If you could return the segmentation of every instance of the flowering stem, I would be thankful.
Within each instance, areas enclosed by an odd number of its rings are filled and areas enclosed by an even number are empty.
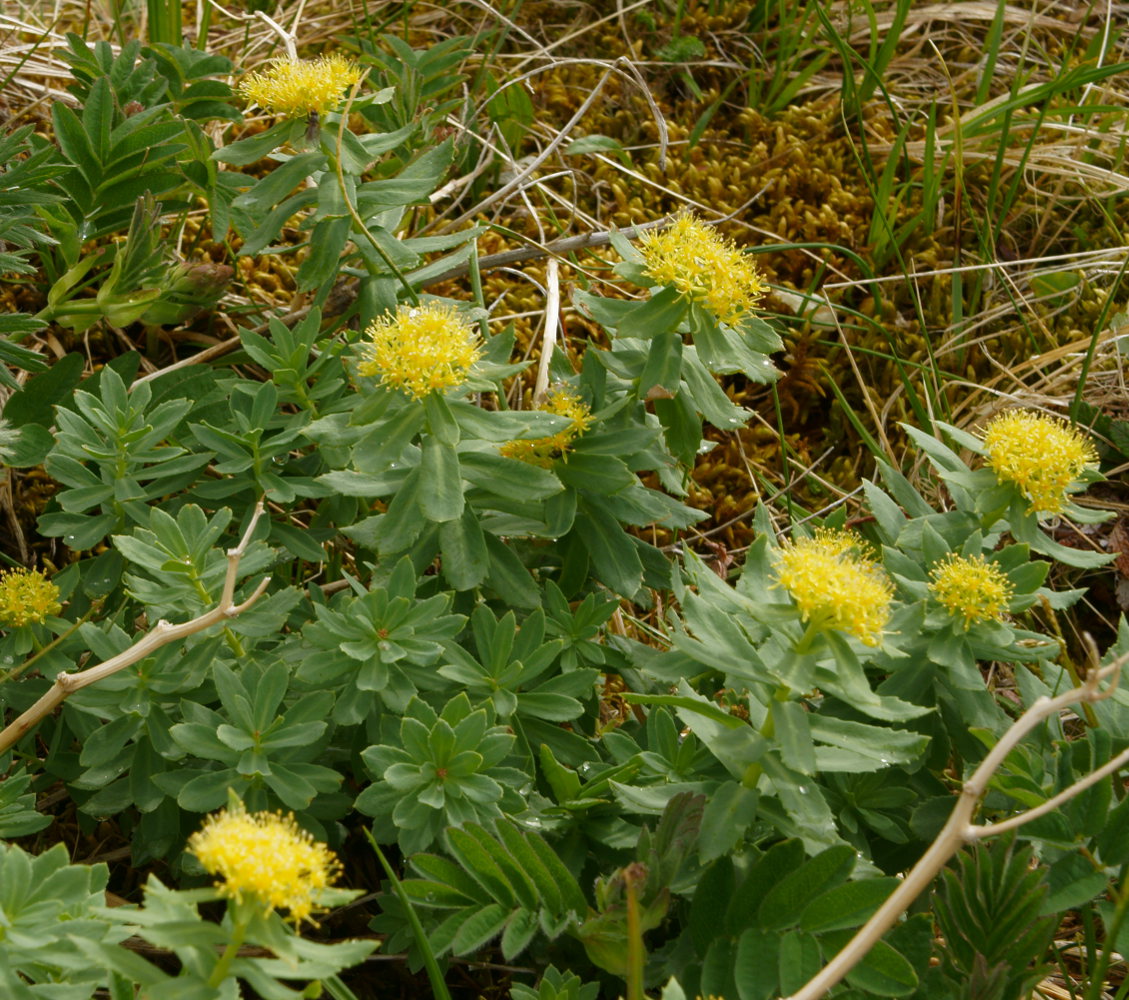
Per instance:
[[[1123,865],[1118,882],[1117,892],[1110,891],[1115,907],[1113,919],[1106,925],[1106,942],[1112,942],[1117,940],[1129,908],[1129,887],[1125,883],[1127,867]],[[1099,1000],[1103,996],[1102,987],[1105,981],[1111,958],[1108,944],[1099,951],[1096,966],[1090,970],[1090,981],[1086,1000]]]
[[[755,789],[760,777],[763,773],[763,766],[758,761],[749,765],[743,775],[741,782],[743,786],[751,790]],[[771,740],[775,735],[775,721],[770,704],[767,708],[765,718],[757,733],[767,740]],[[781,685],[774,694],[773,700],[782,702],[787,701],[791,691],[787,685]]]
[[[208,980],[208,986],[218,988],[227,977],[232,963],[237,955],[245,937],[250,920],[249,916],[241,918],[241,908],[237,903],[233,908],[236,915],[233,919],[233,931],[226,948],[215,966]]]
[[[364,79],[364,75],[354,84],[346,100],[345,106],[341,113],[339,126],[337,131],[335,155],[331,157],[344,203],[357,230],[363,234],[389,270],[397,279],[403,287],[412,304],[418,306],[420,302],[419,295],[403,273],[379,243],[372,235],[358,213],[345,183],[342,161],[343,136],[348,118],[350,109],[358,89]]]
[[[822,631],[822,623],[815,615],[808,622],[803,634],[793,645],[792,652],[799,657],[810,653],[817,637]]]

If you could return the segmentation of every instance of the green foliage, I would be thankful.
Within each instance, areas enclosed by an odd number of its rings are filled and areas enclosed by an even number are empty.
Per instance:
[[[0,839],[7,840],[35,833],[50,825],[51,819],[39,813],[36,809],[36,796],[30,789],[32,778],[22,767],[9,771],[5,779],[0,785]]]
[[[535,831],[523,830],[510,820],[500,819],[495,825],[495,833],[476,823],[447,830],[447,841],[453,861],[440,855],[416,854],[410,863],[419,876],[402,882],[410,900],[425,912],[434,912],[429,940],[435,954],[469,954],[499,936],[503,956],[510,961],[527,949],[539,933],[552,941],[578,922],[587,911],[587,903],[580,887],[545,840]]]
[[[52,161],[51,149],[41,146],[35,148],[31,125],[6,135],[0,135],[0,273],[27,275],[35,270],[29,258],[40,249],[50,246],[52,238],[42,232],[36,212],[36,206],[49,206],[60,200],[59,195],[47,190],[48,182],[63,169]],[[41,371],[47,366],[36,353],[20,345],[19,341],[42,327],[44,322],[21,312],[4,312],[0,317],[0,379],[8,388],[16,389],[17,382],[8,369],[9,365],[28,371]]]
[[[1047,892],[1046,871],[1033,865],[1033,850],[1029,845],[1018,849],[1011,838],[1003,838],[988,846],[981,844],[957,857],[955,868],[944,871],[935,910],[945,944],[942,952],[944,973],[953,995],[978,1000],[1016,1000],[1027,995],[1031,985],[1045,973],[1040,965],[1057,924],[1056,917],[1043,915],[1042,905]]]
[[[108,873],[105,865],[70,865],[65,845],[58,844],[36,857],[16,846],[0,842],[0,981],[12,997],[27,998],[51,995],[70,1000],[83,1000],[107,980],[104,972],[91,964],[82,950],[84,946],[112,948],[129,934],[97,918],[96,908],[102,906]]]
[[[1063,588],[1056,565],[1093,570],[1111,557],[1060,545],[1013,485],[996,481],[977,438],[941,422],[905,430],[922,466],[918,488],[887,462],[852,504],[782,522],[761,506],[743,563],[723,577],[695,553],[693,528],[705,515],[686,500],[697,457],[754,416],[726,388],[772,386],[785,345],[774,324],[756,316],[725,323],[676,285],[655,285],[637,248],[616,232],[617,276],[640,290],[633,300],[576,290],[573,301],[602,333],[544,361],[585,417],[510,407],[531,362],[511,330],[491,331],[491,303],[437,300],[482,332],[482,355],[461,384],[411,396],[370,371],[369,322],[420,303],[422,289],[452,266],[475,263],[477,229],[423,229],[437,189],[470,175],[468,148],[436,130],[484,116],[515,154],[538,123],[525,85],[471,59],[486,39],[452,38],[418,50],[391,36],[355,39],[372,75],[345,109],[216,143],[207,121],[236,121],[228,59],[182,47],[171,19],[150,48],[68,40],[74,103],[55,104],[51,141],[22,129],[0,140],[0,270],[41,280],[46,308],[0,318],[0,361],[33,372],[46,366],[18,340],[50,323],[81,335],[108,326],[179,324],[223,295],[225,272],[181,261],[170,251],[189,205],[202,198],[217,242],[234,229],[243,256],[292,253],[308,311],[239,330],[233,357],[138,379],[139,355],[111,359],[91,376],[77,347],[8,398],[0,438],[6,464],[43,467],[59,489],[40,516],[63,611],[0,633],[0,703],[7,719],[33,706],[60,674],[139,650],[130,667],[78,692],[16,739],[0,789],[0,838],[27,837],[48,827],[33,790],[69,795],[83,831],[112,816],[138,866],[152,862],[191,886],[202,874],[184,845],[204,814],[237,799],[252,810],[284,810],[343,855],[361,813],[390,879],[373,926],[441,977],[437,960],[493,949],[542,971],[536,985],[512,984],[517,1000],[586,1000],[626,992],[765,1000],[796,991],[882,902],[952,809],[956,783],[1004,734],[1017,708],[1075,685],[1061,633],[1045,634],[1039,609],[1068,610],[1084,592]],[[15,997],[155,994],[203,998],[301,996],[365,958],[372,944],[297,937],[267,908],[231,898],[217,922],[220,888],[171,889],[152,877],[138,905],[104,908],[105,867],[69,865],[59,845],[35,857],[0,841],[0,992]],[[934,969],[931,914],[917,913],[893,930],[850,975],[840,997],[1020,996],[1045,960],[1056,913],[1078,906],[1101,917],[1124,951],[1127,801],[1107,778],[1024,829],[1032,846],[979,849],[946,874],[932,908],[947,943]],[[1069,730],[1054,719],[1016,746],[991,781],[983,810],[1000,816],[1041,805],[1122,750],[1129,702],[1120,694],[1090,706]],[[889,583],[888,619],[873,637],[837,625],[831,608],[810,608],[782,581],[782,555],[812,531],[843,529],[850,513],[853,545]],[[761,57],[783,68],[749,84],[749,100],[781,108],[829,59],[809,46],[821,9],[759,3],[749,15]],[[933,574],[953,557],[987,562],[1008,582],[1000,613],[966,620],[937,597]],[[896,43],[872,30],[868,53],[839,52],[864,68],[849,92],[858,107],[877,92]],[[230,582],[237,613],[159,649],[145,636],[215,609]],[[906,126],[875,188],[896,206]],[[701,43],[676,26],[660,59],[697,59]],[[344,278],[357,280],[356,309],[330,320],[330,294]],[[874,255],[895,253],[906,234],[874,223]],[[606,136],[585,136],[564,151],[630,153]],[[132,935],[176,957],[158,966],[120,943]],[[261,502],[267,511],[232,571],[231,555]],[[984,681],[988,662],[1015,680],[1005,698]],[[400,881],[379,846],[396,845],[408,877]],[[992,108],[969,121],[973,133],[994,134]],[[1100,518],[1072,503],[1063,516],[1081,525]],[[325,905],[347,903],[359,890],[326,890]],[[1107,662],[1129,648],[1125,623]],[[1100,425],[1119,448],[1118,420]]]
[[[304,995],[286,984],[327,978],[363,960],[376,946],[375,942],[358,940],[329,943],[318,942],[289,932],[278,913],[249,912],[243,922],[241,941],[268,953],[264,956],[240,956],[230,962],[224,949],[232,939],[231,914],[223,926],[200,920],[198,905],[216,900],[216,890],[170,890],[154,877],[147,882],[142,905],[102,908],[98,912],[115,932],[135,936],[155,947],[171,951],[183,966],[176,976],[130,950],[79,940],[75,941],[87,963],[125,981],[139,984],[147,991],[176,991],[174,995],[195,1000],[209,1000],[220,995],[214,973],[227,959],[226,982],[242,981],[264,1000],[287,1000]],[[334,906],[347,902],[358,893],[341,890],[325,891],[323,901]]]
[[[598,983],[583,983],[579,976],[571,973],[563,973],[554,966],[550,965],[545,970],[535,989],[521,983],[514,983],[511,989],[511,997],[515,1000],[595,1000],[598,993]]]
[[[466,620],[464,616],[448,614],[452,596],[446,593],[417,598],[417,574],[409,557],[401,558],[384,586],[366,591],[353,582],[354,593],[334,598],[330,604],[314,604],[317,621],[307,626],[303,635],[321,652],[306,659],[297,675],[306,683],[322,686],[336,682],[344,686],[335,710],[335,720],[346,725],[354,725],[372,715],[381,702],[393,711],[402,712],[421,687],[426,689],[434,687],[435,665],[443,652],[445,642],[460,631]]]
[[[435,843],[446,824],[476,822],[522,811],[520,792],[530,779],[523,770],[502,764],[511,753],[514,737],[505,727],[493,724],[489,705],[475,709],[465,693],[450,699],[439,714],[420,698],[414,698],[405,709],[398,728],[398,745],[386,743],[369,747],[360,754],[366,767],[378,783],[370,786],[357,798],[356,807],[374,818],[378,839],[385,841],[396,839],[407,854],[424,849]]]
[[[803,847],[798,841],[785,841],[756,856],[741,870],[728,855],[719,859],[702,873],[689,913],[687,932],[694,956],[677,975],[688,994],[738,996],[752,1000],[766,1000],[795,992],[849,938],[851,929],[862,924],[892,890],[897,880],[883,877],[849,880],[857,860],[853,850],[845,846],[830,848],[805,861]],[[928,954],[931,931],[929,917],[918,914],[889,935],[848,976],[848,983],[866,996],[911,996],[917,990],[921,956]]]
[[[101,373],[98,395],[81,389],[73,393],[74,409],[57,409],[58,435],[45,463],[50,474],[67,487],[58,497],[59,512],[45,514],[39,528],[47,536],[61,536],[75,550],[89,549],[111,532],[150,521],[150,509],[145,502],[188,485],[211,456],[191,453],[186,448],[166,443],[193,406],[187,398],[169,399],[151,406],[153,395],[149,383],[142,383],[129,391],[118,373],[108,368]]]

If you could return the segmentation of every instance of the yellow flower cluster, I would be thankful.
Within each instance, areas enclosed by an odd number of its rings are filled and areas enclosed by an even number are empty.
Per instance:
[[[13,628],[35,623],[43,623],[47,617],[58,614],[61,609],[58,587],[39,571],[20,568],[5,571],[0,577],[0,626]]]
[[[394,315],[385,315],[371,324],[366,332],[371,342],[366,345],[367,356],[358,366],[359,374],[380,377],[383,384],[400,390],[417,399],[421,399],[433,392],[457,387],[464,382],[470,369],[481,355],[481,343],[473,327],[458,317],[453,306],[438,302],[417,306],[402,305]]]
[[[839,629],[858,638],[866,645],[878,646],[883,631],[889,620],[893,586],[881,568],[861,551],[861,540],[850,532],[818,528],[814,536],[796,540],[780,550],[775,562],[778,583],[791,594],[804,620],[815,623],[818,627]]]
[[[951,554],[932,568],[930,590],[935,599],[954,617],[961,617],[966,631],[974,622],[1001,620],[1015,589],[1005,573],[994,563],[981,556],[963,557]]]
[[[351,61],[338,53],[311,60],[284,58],[275,60],[266,71],[250,73],[239,85],[240,93],[249,101],[268,111],[291,117],[327,114],[337,106],[343,94],[361,78],[361,70]]]
[[[1088,465],[1098,460],[1092,445],[1086,437],[1059,420],[1032,412],[1013,410],[1002,414],[991,420],[984,431],[984,442],[988,464],[1000,481],[1014,483],[1029,501],[1033,512],[1059,513],[1067,503],[1067,490]]]
[[[640,249],[645,259],[644,270],[656,283],[676,288],[683,298],[698,302],[724,323],[735,324],[752,311],[767,289],[754,263],[731,242],[689,213],[682,213],[667,230],[646,232],[640,238]]]
[[[572,423],[553,435],[542,438],[510,441],[501,446],[500,452],[503,456],[516,459],[545,468],[550,468],[554,462],[569,451],[574,440],[586,431],[592,419],[589,407],[572,389],[565,385],[558,385],[550,391],[540,409],[550,413],[570,418]]]
[[[249,814],[241,807],[235,811],[223,810],[208,817],[202,829],[191,836],[188,847],[208,873],[224,878],[219,891],[240,902],[245,896],[257,900],[265,910],[284,908],[289,911],[288,918],[296,924],[303,920],[312,921],[316,893],[332,884],[341,868],[334,854],[297,825],[292,815],[263,812]]]

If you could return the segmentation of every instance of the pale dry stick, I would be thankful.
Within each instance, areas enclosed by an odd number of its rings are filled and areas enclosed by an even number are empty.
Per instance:
[[[489,154],[502,158],[508,165],[516,170],[518,165],[503,149],[491,142],[488,136],[483,136],[467,128],[449,115],[445,123],[461,132],[463,137],[480,144],[483,150],[479,163],[471,174],[457,179],[439,190],[443,191],[453,185],[460,185],[482,172],[482,164],[490,165]],[[529,187],[537,187],[543,196],[555,201],[568,209],[572,218],[578,219],[593,228],[598,228],[599,224],[595,217],[589,216],[574,202],[570,202],[545,182],[562,175],[572,179],[575,186],[574,171],[569,169],[540,177]],[[417,235],[426,234],[445,222],[447,216],[456,209],[463,199],[461,194],[456,201],[434,217]],[[432,196],[433,204],[436,196]],[[523,189],[522,196],[526,197]]]
[[[1117,689],[1123,664],[1129,661],[1129,654],[1124,654],[1104,668],[1091,670],[1082,685],[1056,697],[1040,697],[1013,723],[963,786],[953,812],[933,843],[884,903],[834,958],[810,982],[785,1000],[820,1000],[854,968],[908,908],[929,886],[947,862],[964,844],[1013,829],[1056,808],[1094,783],[1129,762],[1128,750],[1039,806],[994,824],[975,825],[971,821],[991,778],[1009,754],[1025,736],[1043,722],[1076,703],[1088,704],[1108,698]],[[1098,686],[1107,678],[1111,682],[1103,691]]]
[[[571,131],[583,118],[598,97],[613,71],[614,67],[609,67],[581,106],[556,137],[535,157],[507,183],[442,228],[439,233],[450,232],[517,190],[525,183],[548,157],[557,149]]]
[[[200,616],[179,624],[174,624],[162,619],[146,635],[120,654],[90,668],[74,673],[60,673],[49,690],[27,710],[0,732],[0,755],[6,751],[75,692],[99,681],[144,658],[167,644],[236,617],[259,599],[270,582],[269,576],[262,580],[247,599],[238,605],[233,603],[238,567],[264,509],[261,499],[256,506],[249,524],[237,546],[227,551],[228,567],[221,596],[217,606]]]
[[[560,292],[559,265],[556,257],[550,257],[547,262],[547,271],[546,275],[547,291],[545,306],[545,323],[538,369],[533,395],[533,404],[536,408],[544,401],[548,386],[550,362],[555,349],[559,322]]]
[[[546,45],[539,45],[538,51],[517,56],[520,60],[519,67],[535,59],[545,57],[554,49],[569,44],[582,34],[589,33],[603,24],[618,17],[618,12],[614,12],[596,20],[584,22],[583,27],[566,34]],[[631,5],[623,9],[624,14],[641,7],[645,7],[651,4],[654,0],[637,0]],[[558,64],[568,60],[557,60],[554,64]]]
[[[497,270],[513,264],[547,257],[551,258],[579,250],[606,246],[610,243],[612,235],[619,234],[630,240],[637,239],[642,232],[670,225],[670,217],[621,229],[590,233],[559,239],[544,245],[537,245],[491,254],[479,259],[480,270],[484,272]],[[241,337],[235,336],[210,346],[195,354],[135,380],[130,389],[168,373],[211,361],[235,350],[241,345]],[[335,286],[323,311],[324,316],[334,315],[347,309],[356,298],[358,289],[358,279],[349,277]],[[465,276],[469,270],[470,264],[465,262],[430,278],[424,287],[428,287]],[[311,306],[304,305],[276,318],[289,327],[295,326],[310,313]],[[268,321],[255,327],[250,331],[262,335],[269,331],[270,325]],[[407,277],[411,280],[414,272],[408,272]]]
[[[269,29],[281,39],[290,60],[297,60],[296,36],[287,30],[265,13],[261,11],[255,11],[251,14],[244,14],[227,9],[215,0],[203,0],[213,8],[236,22],[261,22],[266,24]],[[302,12],[303,4],[301,4],[295,18],[295,25]]]

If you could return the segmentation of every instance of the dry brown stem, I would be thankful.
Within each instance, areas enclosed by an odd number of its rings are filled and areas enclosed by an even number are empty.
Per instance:
[[[1030,731],[1074,704],[1088,704],[1108,698],[1117,689],[1122,666],[1129,658],[1128,653],[1102,669],[1091,669],[1086,679],[1080,686],[1054,698],[1040,697],[1011,726],[964,785],[950,817],[930,847],[878,910],[833,959],[802,988],[786,1000],[818,1000],[842,980],[927,888],[946,863],[964,844],[1011,830],[1056,808],[1091,785],[1129,763],[1129,751],[1125,751],[1039,806],[997,823],[974,825],[972,819],[991,778],[1009,754]],[[1103,690],[1099,686],[1105,679],[1111,682]]]
[[[92,667],[75,673],[62,673],[57,676],[51,688],[34,704],[0,732],[0,755],[5,752],[72,694],[141,660],[166,644],[186,637],[237,616],[258,600],[270,582],[270,577],[264,578],[246,600],[239,604],[234,604],[234,593],[239,564],[264,509],[260,500],[238,545],[227,552],[228,565],[221,598],[213,609],[186,622],[175,624],[162,620],[143,637],[122,653]]]

